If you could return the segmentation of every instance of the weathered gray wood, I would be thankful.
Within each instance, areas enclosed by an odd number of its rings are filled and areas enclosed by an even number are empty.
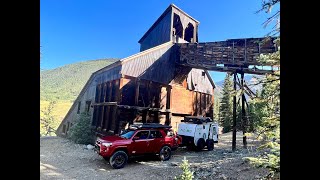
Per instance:
[[[234,95],[233,98],[233,127],[232,142],[232,151],[235,151],[236,149],[236,95]],[[233,82],[234,87],[234,91],[236,91],[236,78],[237,74],[236,76],[237,73],[234,73],[234,79],[233,77],[234,84]]]
[[[178,52],[179,58],[175,61],[182,65],[202,69],[222,71],[224,72],[233,71],[231,67],[223,68],[216,66],[219,64],[238,66],[236,69],[244,68],[247,73],[259,74],[263,74],[266,72],[255,71],[247,67],[250,65],[263,65],[257,61],[260,54],[274,53],[277,49],[276,46],[273,42],[274,38],[270,38],[268,41],[264,38],[249,38],[247,39],[233,39],[225,41],[216,42],[196,43],[189,43],[177,44],[178,48]]]

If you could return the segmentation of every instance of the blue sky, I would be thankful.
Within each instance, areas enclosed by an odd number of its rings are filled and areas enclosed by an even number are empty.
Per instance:
[[[52,69],[61,66],[81,61],[91,60],[105,58],[123,58],[139,52],[139,45],[138,41],[149,28],[168,6],[173,3],[200,22],[199,29],[199,42],[204,42],[217,41],[235,38],[240,38],[261,37],[265,35],[269,32],[271,27],[263,28],[262,24],[269,15],[263,12],[256,14],[255,13],[261,6],[261,0],[197,0],[113,0],[49,0],[40,0],[40,35],[41,69]],[[211,74],[214,81],[219,81],[223,79],[226,74],[215,72]]]

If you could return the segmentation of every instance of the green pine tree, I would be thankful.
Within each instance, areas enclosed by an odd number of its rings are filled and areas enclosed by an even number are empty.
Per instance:
[[[91,131],[91,127],[90,129],[91,123],[91,116],[85,112],[84,112],[82,113],[81,113],[76,122],[70,129],[68,135],[69,138],[73,141],[78,144],[93,144],[94,140],[94,137]]]
[[[232,98],[233,84],[231,79],[231,75],[228,73],[225,78],[223,86],[222,95],[222,97],[220,101],[220,124],[223,128],[223,133],[231,131],[232,127],[233,118],[232,105]]]
[[[193,173],[194,172],[191,172],[189,168],[190,168],[190,166],[188,162],[188,159],[187,161],[185,156],[184,159],[182,162],[183,162],[180,166],[181,170],[182,168],[183,173],[177,177],[173,178],[176,180],[192,180],[194,178]]]
[[[58,123],[55,119],[55,118],[52,113],[56,105],[56,102],[54,101],[50,101],[48,107],[44,108],[41,112],[43,114],[40,118],[40,135],[50,136],[55,135],[55,132],[59,124]]]

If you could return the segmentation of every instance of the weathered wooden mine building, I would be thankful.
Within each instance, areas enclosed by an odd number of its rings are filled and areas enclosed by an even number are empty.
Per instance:
[[[213,94],[215,86],[209,74],[206,70],[184,67],[176,63],[176,59],[180,57],[177,51],[176,43],[198,43],[198,30],[199,22],[174,5],[172,3],[143,36],[139,41],[140,45],[140,52],[129,57],[120,60],[93,73],[65,117],[57,130],[57,134],[61,136],[67,135],[69,129],[75,122],[80,113],[85,112],[91,113],[92,126],[93,130],[99,133],[117,133],[129,123],[138,122],[153,122],[165,124],[170,124],[175,128],[183,117],[187,115],[199,115],[212,117],[213,113]]]

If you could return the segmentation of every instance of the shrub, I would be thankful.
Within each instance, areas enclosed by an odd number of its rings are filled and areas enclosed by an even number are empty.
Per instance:
[[[75,124],[71,127],[69,131],[68,138],[78,144],[93,144],[94,142],[94,137],[90,127],[90,115],[86,113],[81,113],[78,118]]]
[[[190,166],[188,162],[188,159],[187,161],[185,156],[184,159],[182,162],[183,162],[180,166],[181,170],[182,168],[183,173],[177,177],[173,178],[176,180],[192,180],[194,178],[193,173],[194,172],[191,172],[189,168]]]

